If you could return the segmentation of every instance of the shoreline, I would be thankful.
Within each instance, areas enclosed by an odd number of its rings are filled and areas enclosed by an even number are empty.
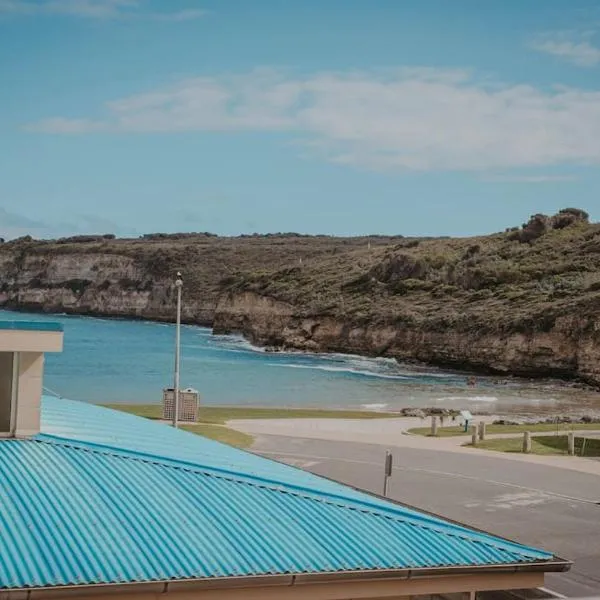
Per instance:
[[[263,420],[282,419],[375,420],[381,421],[404,420],[414,428],[429,427],[433,416],[443,419],[444,423],[440,423],[440,427],[460,424],[461,418],[459,410],[430,407],[421,408],[409,407],[396,410],[376,410],[359,407],[333,408],[329,407],[315,407],[248,405],[200,404],[200,422],[218,422],[222,424],[233,419],[246,418]],[[600,408],[576,414],[554,413],[521,413],[501,411],[470,411],[474,418],[491,424],[501,420],[503,425],[520,424],[548,424],[564,426],[593,423],[597,423],[600,430]],[[161,419],[162,402],[143,403],[126,402],[102,402],[94,404],[145,416],[152,419]]]
[[[363,415],[378,415],[381,419],[398,418],[411,418],[428,419],[432,416],[443,417],[445,421],[455,415],[458,419],[461,410],[467,410],[475,417],[487,418],[491,416],[507,421],[534,423],[557,422],[565,423],[600,422],[600,397],[596,406],[585,406],[557,407],[553,405],[529,407],[524,407],[525,402],[519,406],[498,406],[499,402],[490,402],[478,407],[465,396],[464,401],[458,409],[431,404],[426,406],[407,405],[399,407],[388,406],[379,408],[376,403],[367,403],[356,405],[326,405],[313,403],[304,405],[280,403],[276,404],[260,404],[204,403],[200,401],[200,410],[217,411],[261,411],[287,413],[293,414],[297,412],[314,413],[328,413],[340,415],[351,413]],[[151,407],[157,409],[162,405],[160,400],[149,401],[115,400],[91,401],[91,403],[117,408],[122,407],[140,408]]]
[[[293,348],[279,348],[267,345],[258,345],[247,337],[243,331],[216,332],[211,321],[194,320],[182,318],[182,325],[196,327],[211,330],[211,336],[237,336],[245,340],[250,346],[252,351],[259,353],[299,355],[316,357],[341,355],[348,358],[379,359],[393,360],[398,367],[404,365],[415,370],[424,369],[436,369],[443,373],[467,378],[479,376],[488,380],[495,379],[502,382],[489,387],[493,388],[513,384],[545,384],[560,390],[576,389],[585,392],[600,392],[600,387],[594,386],[578,378],[565,378],[541,376],[537,377],[527,377],[506,373],[499,373],[489,369],[471,370],[462,370],[435,364],[418,361],[400,361],[395,357],[378,354],[358,354],[336,349],[328,352],[314,352]],[[71,310],[63,307],[61,312],[47,311],[36,306],[13,306],[1,305],[0,310],[22,314],[26,313],[47,316],[94,318],[118,321],[175,324],[175,319],[168,315],[155,317],[142,315],[119,315],[93,311]],[[470,404],[468,397],[465,397],[465,404]],[[345,407],[340,410],[354,409],[354,407]],[[450,386],[456,389],[463,389],[459,386]]]

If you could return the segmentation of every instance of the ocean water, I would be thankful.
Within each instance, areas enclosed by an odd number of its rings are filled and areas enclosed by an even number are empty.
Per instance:
[[[477,377],[476,387],[467,386],[467,374],[399,364],[395,360],[337,354],[271,353],[252,346],[240,336],[214,336],[209,329],[192,326],[182,326],[181,386],[199,389],[203,404],[303,407],[345,407],[390,410],[411,406],[418,407],[437,406],[494,412],[508,411],[531,412],[562,412],[576,408],[580,411],[600,407],[600,394],[567,388],[553,381],[498,380],[490,377]],[[0,311],[0,320],[18,319],[60,322],[64,328],[65,341],[63,353],[46,355],[45,387],[62,396],[92,402],[117,402],[148,403],[160,401],[163,387],[172,386],[175,326],[160,323],[59,315],[43,315]]]

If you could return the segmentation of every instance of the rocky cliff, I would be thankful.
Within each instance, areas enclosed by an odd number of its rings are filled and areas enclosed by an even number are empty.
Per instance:
[[[233,238],[222,238],[209,234],[151,234],[139,239],[115,239],[111,236],[83,236],[47,241],[22,238],[0,245],[0,306],[10,309],[139,318],[168,321],[174,320],[173,278],[178,269],[183,272],[185,281],[183,318],[186,322],[207,325],[212,324],[219,299],[231,284],[250,276],[266,274],[269,270],[316,260],[328,255],[367,245],[367,238],[332,238],[324,236],[311,237],[294,234],[279,234]],[[374,247],[386,246],[395,238],[379,237],[371,242]]]
[[[588,223],[585,213],[570,208],[552,217],[536,215],[520,228],[488,236],[461,239],[339,238],[281,235],[220,238],[204,234],[179,236],[151,236],[137,240],[116,240],[99,237],[45,242],[22,240],[0,245],[0,304],[7,308],[172,320],[174,312],[173,273],[182,269],[185,281],[184,320],[212,326],[216,332],[241,332],[257,344],[317,351],[337,351],[390,356],[403,360],[516,375],[576,378],[600,386],[600,226]]]
[[[556,319],[549,331],[495,331],[458,328],[431,329],[426,323],[392,322],[358,322],[328,315],[307,313],[292,306],[257,294],[247,293],[231,294],[221,299],[215,315],[214,328],[218,333],[242,332],[255,344],[278,348],[292,348],[315,352],[342,352],[392,357],[405,362],[421,362],[444,367],[527,377],[540,377],[577,378],[595,386],[600,384],[600,336],[594,331],[596,319],[565,315]]]

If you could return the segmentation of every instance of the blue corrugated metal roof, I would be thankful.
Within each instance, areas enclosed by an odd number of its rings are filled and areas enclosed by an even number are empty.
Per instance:
[[[551,554],[502,540],[368,495],[293,468],[270,461],[167,426],[95,406],[53,398],[43,398],[43,433],[32,440],[5,440],[0,442],[0,588],[11,588],[258,575],[521,563],[552,560]]]
[[[12,320],[8,321],[0,321],[0,330],[16,330],[39,331],[51,331],[60,332],[64,330],[62,324],[54,322],[38,321]]]

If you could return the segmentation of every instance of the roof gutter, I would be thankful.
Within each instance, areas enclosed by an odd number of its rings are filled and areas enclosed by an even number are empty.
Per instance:
[[[377,580],[411,580],[421,578],[458,575],[499,574],[534,572],[565,572],[571,568],[572,562],[558,558],[545,562],[466,566],[358,571],[343,571],[331,573],[314,573],[294,574],[196,578],[161,581],[139,581],[135,582],[49,586],[30,588],[0,588],[0,598],[8,600],[35,600],[39,592],[78,591],[85,595],[87,591],[97,594],[104,591],[108,594],[116,592],[118,587],[122,590],[135,591],[131,588],[143,588],[144,592],[165,594],[171,591],[179,591],[195,589],[219,589],[267,586],[289,586],[315,583],[344,582],[352,581],[361,582]]]

